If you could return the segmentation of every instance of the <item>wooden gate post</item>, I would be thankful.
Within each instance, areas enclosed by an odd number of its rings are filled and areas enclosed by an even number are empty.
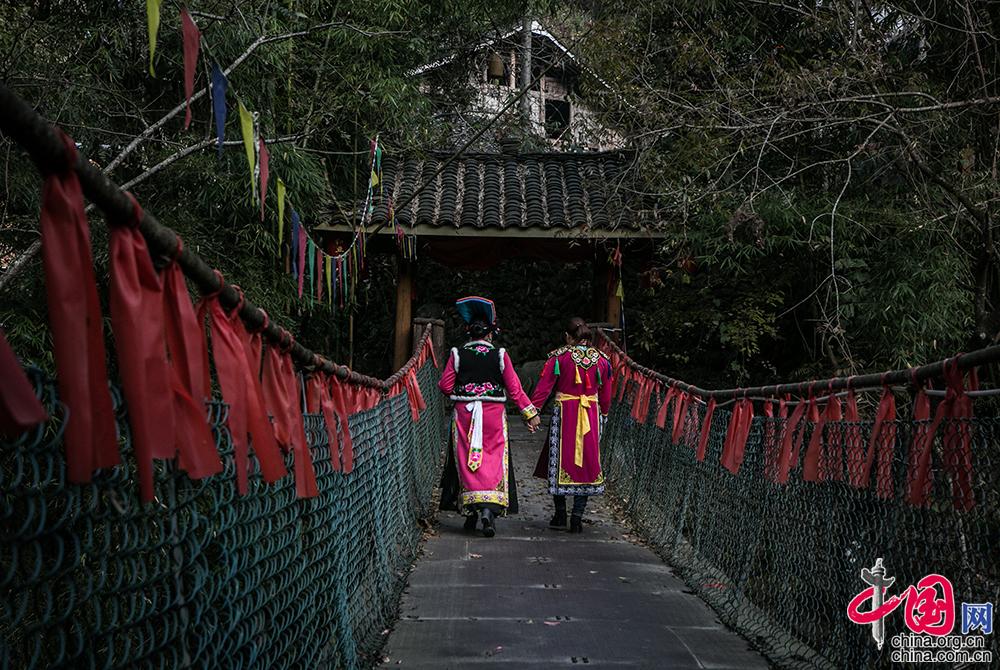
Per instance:
[[[397,262],[398,274],[396,296],[396,304],[394,334],[394,348],[393,371],[400,369],[410,357],[412,348],[411,342],[412,334],[412,308],[414,273],[413,262],[398,257]]]

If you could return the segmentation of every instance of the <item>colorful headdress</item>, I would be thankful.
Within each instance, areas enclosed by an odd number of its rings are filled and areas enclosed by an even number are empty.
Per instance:
[[[488,299],[477,296],[467,296],[456,301],[456,307],[459,314],[466,323],[471,324],[477,321],[483,321],[487,326],[494,327],[496,323],[496,312],[494,302]]]

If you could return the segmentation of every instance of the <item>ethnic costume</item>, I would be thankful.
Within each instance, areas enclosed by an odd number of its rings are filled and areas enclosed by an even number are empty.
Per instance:
[[[549,493],[558,496],[570,495],[579,496],[597,495],[604,493],[604,480],[600,457],[600,433],[610,407],[612,391],[610,362],[607,356],[592,346],[582,344],[562,347],[550,353],[532,398],[533,405],[541,407],[555,388],[556,394],[548,440],[542,451],[534,475],[549,481]]]
[[[506,399],[512,399],[526,420],[537,415],[537,411],[524,392],[507,351],[485,340],[473,340],[451,351],[439,383],[439,389],[455,402],[452,423],[452,444],[455,469],[458,480],[457,510],[469,516],[486,507],[498,515],[504,514],[513,502],[509,476],[509,449],[506,410]],[[486,322],[491,331],[495,329],[495,315],[492,302],[481,298],[466,298],[458,302],[460,312],[467,322]]]

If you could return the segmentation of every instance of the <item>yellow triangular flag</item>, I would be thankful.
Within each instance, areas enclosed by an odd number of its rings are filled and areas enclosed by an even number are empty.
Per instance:
[[[370,184],[373,188],[379,184],[379,178],[377,173],[373,170],[371,173]]]
[[[146,0],[147,18],[149,45],[149,71],[150,75],[155,77],[154,64],[154,58],[160,21],[160,9],[162,0]]]
[[[332,305],[332,257],[328,256],[325,256],[325,262],[326,278],[327,290],[328,304]]]
[[[624,293],[623,284],[621,280],[619,280],[616,292],[616,296],[621,299],[625,298],[624,297]]]
[[[284,181],[279,177],[277,181],[278,207],[278,252],[280,255],[283,238],[283,224],[285,204],[285,192],[286,190]]]
[[[251,184],[254,203],[257,200],[256,195],[257,189],[255,177],[255,157],[253,123],[253,116],[240,101],[238,105],[242,137],[247,157],[249,167]]]

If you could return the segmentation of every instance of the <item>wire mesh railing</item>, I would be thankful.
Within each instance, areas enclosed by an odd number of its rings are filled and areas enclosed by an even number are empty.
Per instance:
[[[414,423],[406,393],[383,397],[375,407],[349,417],[355,452],[353,473],[334,472],[329,456],[328,437],[322,414],[305,414],[305,428],[315,467],[319,496],[299,499],[291,477],[266,485],[254,460],[248,495],[237,495],[232,444],[226,422],[227,406],[217,401],[210,404],[210,421],[225,471],[196,482],[167,463],[156,463],[156,502],[139,503],[128,423],[119,389],[113,391],[124,465],[100,471],[88,485],[67,484],[61,422],[55,418],[0,448],[0,668],[14,670],[37,668],[270,668],[365,667],[381,645],[383,629],[390,623],[421,533],[415,518],[428,515],[446,433],[435,366],[423,365],[417,376],[428,406]],[[36,368],[29,375],[51,417],[60,416],[54,381]]]
[[[788,418],[757,416],[751,422],[741,465],[735,475],[721,464],[734,411],[720,406],[711,417],[703,461],[696,456],[707,408],[698,402],[686,407],[679,430],[661,429],[648,413],[656,411],[664,397],[658,393],[637,418],[634,383],[613,405],[601,446],[611,495],[634,528],[729,625],[741,633],[779,668],[889,668],[899,661],[890,637],[907,632],[902,611],[886,618],[886,645],[880,649],[873,641],[871,626],[854,624],[847,616],[848,603],[868,586],[860,575],[880,557],[895,580],[894,594],[934,573],[947,577],[954,586],[954,609],[962,603],[999,603],[1000,595],[1000,420],[991,416],[942,421],[929,448],[931,476],[921,505],[911,503],[913,461],[932,420],[897,419],[882,427],[872,443],[873,421],[802,422],[790,427]],[[837,444],[840,457],[823,462],[819,481],[805,481],[803,458],[794,459],[786,484],[775,480],[774,452],[789,429],[804,454],[815,430],[824,444]],[[970,436],[971,459],[960,472],[948,459],[944,441],[957,433]],[[1000,659],[1000,645],[992,634],[970,641]],[[970,488],[973,505],[957,505],[959,480]],[[665,425],[671,427],[680,402],[670,406]]]

